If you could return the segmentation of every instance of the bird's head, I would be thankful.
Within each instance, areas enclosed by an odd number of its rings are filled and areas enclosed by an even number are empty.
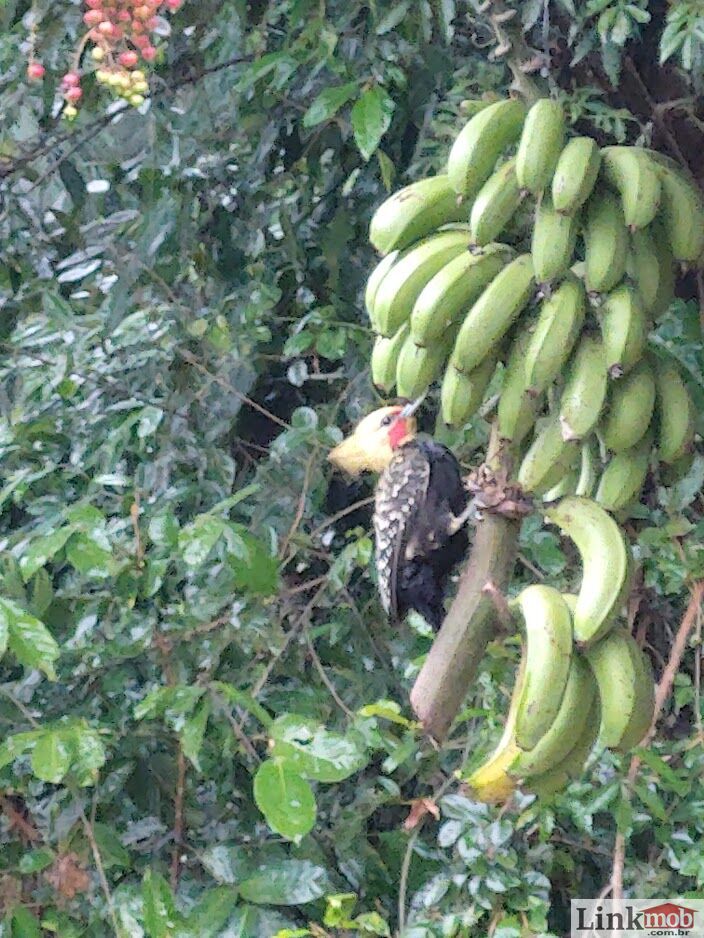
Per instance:
[[[352,475],[357,475],[366,470],[380,472],[385,469],[397,448],[415,437],[417,430],[417,423],[414,414],[423,398],[405,405],[387,406],[374,411],[359,422],[352,434],[331,450],[327,458],[335,465]]]

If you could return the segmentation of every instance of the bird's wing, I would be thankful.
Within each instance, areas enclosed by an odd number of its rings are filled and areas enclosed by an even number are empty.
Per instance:
[[[427,456],[421,447],[413,443],[405,446],[396,454],[380,478],[376,491],[374,520],[376,547],[376,559],[380,597],[387,614],[395,621],[399,616],[397,593],[399,566],[404,557],[409,534],[413,527],[413,522],[426,501],[431,468]]]

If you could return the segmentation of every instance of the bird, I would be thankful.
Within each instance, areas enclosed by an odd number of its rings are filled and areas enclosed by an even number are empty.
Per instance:
[[[380,475],[376,487],[373,519],[378,590],[383,608],[393,623],[400,623],[411,609],[417,611],[436,632],[444,619],[444,598],[452,569],[466,553],[468,545],[467,525],[472,509],[459,464],[451,450],[429,437],[419,436],[415,414],[423,398],[402,405],[386,406],[373,411],[359,422],[352,433],[330,451],[328,458],[333,465],[354,477],[367,470]]]

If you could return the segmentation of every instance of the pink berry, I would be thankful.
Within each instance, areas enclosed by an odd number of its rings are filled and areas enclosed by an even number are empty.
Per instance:
[[[136,52],[132,51],[123,51],[118,57],[118,62],[127,68],[133,68],[138,63],[138,56]]]
[[[102,23],[104,15],[102,9],[91,9],[83,15],[83,20],[86,25],[91,27],[96,26],[100,23]]]
[[[148,29],[153,30],[157,28],[159,24],[159,20],[158,17],[153,16],[146,21],[146,25]]]
[[[72,103],[76,103],[82,96],[82,89],[76,86],[70,88],[66,91],[65,96],[66,100]]]
[[[149,45],[142,49],[142,58],[146,61],[152,61],[156,58],[157,52],[156,48],[150,45]]]
[[[118,12],[117,18],[119,22],[131,22],[131,13],[127,10],[124,9]]]
[[[43,78],[45,74],[45,68],[39,61],[31,61],[27,67],[27,75],[30,80],[39,80]]]
[[[181,5],[181,0],[166,0],[166,5],[169,10],[173,12],[177,11]]]
[[[73,71],[70,71],[65,74],[62,79],[62,85],[67,88],[71,88],[79,85],[80,81],[79,74]]]
[[[102,8],[103,4],[103,0],[85,0],[87,7],[91,9],[98,9]]]
[[[106,35],[112,34],[113,30],[113,24],[108,20],[104,20],[99,24],[98,28],[100,32]]]

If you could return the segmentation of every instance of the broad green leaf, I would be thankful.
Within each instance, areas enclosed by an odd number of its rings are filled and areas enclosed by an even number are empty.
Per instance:
[[[179,535],[179,546],[185,563],[190,566],[199,566],[204,563],[212,549],[223,534],[227,523],[221,519],[206,515],[201,515],[193,523],[182,529]]]
[[[366,705],[358,710],[359,715],[363,717],[378,717],[408,728],[413,728],[419,725],[415,722],[410,720],[402,715],[400,705],[394,701],[388,700],[380,700],[375,703]]]
[[[115,830],[107,824],[95,821],[93,825],[94,836],[100,852],[104,868],[117,867],[129,869],[131,865],[131,858],[129,853],[122,844]]]
[[[355,141],[361,154],[366,161],[372,156],[389,126],[394,108],[394,103],[385,90],[380,85],[376,85],[363,92],[352,109],[351,118]]]
[[[277,590],[279,583],[279,565],[278,560],[261,541],[247,532],[243,532],[237,535],[244,549],[244,555],[230,554],[230,563],[234,573],[236,586],[244,592],[266,596],[273,595]]]
[[[106,754],[104,745],[97,731],[86,725],[80,725],[71,728],[70,733],[74,759],[72,770],[80,787],[92,784],[96,781],[99,772],[106,760]]]
[[[327,731],[322,725],[295,714],[285,714],[275,720],[269,730],[272,746],[272,755],[281,757],[304,777],[323,782],[339,782],[363,768],[368,761],[364,747],[358,736],[351,733],[345,736]]]
[[[61,550],[75,529],[73,525],[65,525],[47,535],[33,539],[19,561],[23,579],[25,583],[29,581],[33,575]]]
[[[38,920],[30,910],[22,906],[17,906],[12,913],[11,926],[11,934],[12,938],[41,938],[42,929]]]
[[[203,866],[213,877],[219,883],[230,886],[235,885],[252,873],[253,864],[244,847],[237,845],[220,844],[207,848],[200,856],[200,861]]]
[[[235,910],[238,900],[237,892],[228,886],[219,886],[207,890],[201,894],[196,905],[188,912],[184,934],[193,935],[193,938],[204,938],[204,936],[235,935],[229,929],[226,934],[222,930]]]
[[[43,734],[43,730],[40,729],[8,736],[0,746],[0,769],[11,763],[17,758],[22,755],[29,749],[34,746],[36,742]]]
[[[35,574],[30,583],[30,609],[33,614],[40,617],[45,613],[53,601],[54,595],[52,580],[45,568],[40,568]],[[0,653],[2,653],[2,637],[0,634]]]
[[[262,762],[255,776],[253,789],[255,802],[264,815],[270,827],[285,838],[298,842],[314,827],[316,815],[316,802],[311,788],[308,782],[282,760],[275,759]]]
[[[691,779],[678,776],[671,766],[666,763],[658,754],[651,749],[639,748],[634,751],[640,756],[641,760],[653,770],[658,776],[661,782],[661,787],[673,791],[680,797],[684,797],[690,792],[692,783]]]
[[[139,439],[144,439],[153,434],[156,430],[163,419],[164,414],[163,409],[149,405],[143,408],[139,417],[139,422],[137,426],[137,435]]]
[[[134,709],[134,716],[135,720],[141,720],[148,716],[153,717],[163,715],[169,711],[174,715],[181,715],[189,713],[196,704],[204,692],[204,688],[191,685],[176,685],[157,688],[146,695],[144,699],[137,704]]]
[[[240,884],[240,894],[245,900],[256,904],[279,905],[297,905],[315,901],[325,894],[329,887],[329,882],[325,869],[306,860],[289,859],[265,864],[257,869],[257,873]]]
[[[182,919],[176,909],[174,899],[168,883],[162,875],[147,867],[142,880],[143,913],[144,922],[149,938],[172,938],[177,927],[182,924]]]
[[[89,576],[104,578],[110,576],[110,564],[112,560],[112,551],[106,547],[104,542],[96,540],[86,534],[80,533],[72,536],[68,543],[66,551],[66,557],[69,563],[80,573]]]
[[[60,655],[59,647],[50,632],[42,622],[22,609],[15,603],[7,599],[0,599],[0,636],[5,628],[9,633],[8,646],[20,663],[27,667],[36,668],[42,671],[52,680],[57,679],[53,664]]]
[[[273,719],[269,713],[249,694],[240,690],[227,682],[219,681],[213,681],[210,686],[212,690],[226,698],[228,702],[241,708],[249,712],[259,720],[265,727],[269,728],[273,724]]]
[[[40,847],[35,849],[26,851],[21,857],[19,861],[18,868],[21,873],[26,875],[39,872],[52,864],[56,855],[50,847]]]
[[[350,82],[342,85],[324,88],[309,107],[304,116],[303,121],[304,127],[309,128],[317,125],[333,117],[345,103],[351,99],[358,87],[356,82]]]
[[[42,780],[50,783],[57,784],[61,781],[69,770],[72,760],[72,750],[71,741],[66,732],[62,730],[57,731],[47,730],[37,741],[32,751],[31,758],[31,766],[35,775]]]
[[[149,536],[153,543],[160,546],[175,547],[178,542],[179,526],[178,520],[174,514],[170,509],[165,509],[153,517],[149,523],[148,530]]]
[[[199,754],[203,741],[211,707],[209,699],[204,699],[196,711],[187,718],[180,733],[180,739],[184,754],[198,771],[200,771]]]

